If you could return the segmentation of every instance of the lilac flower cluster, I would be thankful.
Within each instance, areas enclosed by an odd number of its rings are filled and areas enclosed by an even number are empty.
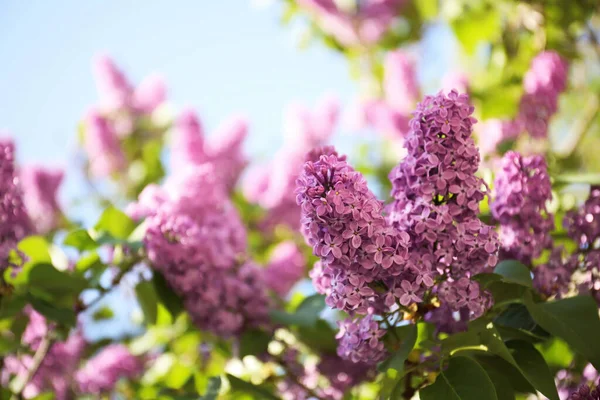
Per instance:
[[[579,247],[573,253],[566,255],[563,248],[554,248],[548,261],[534,270],[534,283],[540,292],[548,296],[562,297],[570,292],[589,293],[600,303],[600,259],[600,251],[598,247],[600,211],[600,188],[593,186],[590,190],[589,196],[585,203],[580,207],[567,213],[563,223],[570,236]]]
[[[152,185],[143,191],[137,204],[132,205],[129,210],[131,215],[138,217],[146,216],[147,230],[144,239],[148,259],[153,268],[161,272],[172,287],[182,298],[191,318],[199,328],[224,336],[237,335],[244,327],[263,325],[267,320],[267,310],[268,302],[261,270],[251,262],[246,261],[246,233],[238,214],[229,200],[211,164],[188,167],[170,178],[163,189]]]
[[[360,117],[359,126],[368,125],[388,136],[391,140],[400,142],[409,130],[410,115],[420,95],[416,72],[415,63],[412,57],[404,51],[398,50],[387,53],[384,64],[383,90],[385,98],[381,100],[369,100],[362,103],[359,112]]]
[[[307,391],[307,387],[321,399],[326,400],[341,400],[349,389],[359,384],[366,379],[372,378],[377,374],[373,364],[356,363],[343,359],[333,354],[323,354],[318,362],[308,362],[300,359],[301,355],[296,349],[288,348],[282,354],[279,361],[284,367],[287,372],[286,377],[278,383],[278,391],[284,400],[310,399],[312,395]],[[295,379],[290,378],[291,374]]]
[[[219,179],[228,190],[232,190],[236,183],[247,162],[242,150],[243,143],[248,131],[247,121],[241,117],[233,117],[217,129],[213,140],[205,141],[203,127],[196,113],[191,110],[186,110],[180,116],[176,123],[171,154],[171,166],[173,171],[193,165],[200,165],[206,163],[213,164]]]
[[[409,235],[411,244],[409,258],[403,266],[403,275],[389,286],[390,290],[402,305],[421,302],[426,291],[433,290],[443,305],[447,304],[452,311],[468,310],[471,317],[479,317],[490,304],[490,297],[479,290],[477,283],[470,280],[473,275],[490,270],[497,262],[498,238],[492,227],[485,225],[478,219],[479,203],[487,193],[483,180],[475,175],[480,161],[479,154],[471,136],[475,120],[471,115],[473,111],[467,95],[460,95],[454,90],[447,95],[441,92],[435,96],[428,96],[419,105],[410,124],[411,128],[405,142],[407,157],[389,174],[393,185],[392,196],[396,199],[389,208],[389,220],[398,229]],[[447,282],[433,289],[435,283],[443,280]]]
[[[589,382],[593,385],[598,382],[599,377],[597,372],[591,364],[587,364],[581,373],[582,374],[570,369],[562,369],[558,371],[555,377],[555,381],[560,399],[563,400],[596,400],[600,399],[598,389],[591,390],[587,384],[583,384],[580,382]],[[597,397],[588,397],[594,395]]]
[[[284,144],[277,152],[273,160],[268,165],[260,166],[249,174],[243,188],[244,194],[249,201],[257,203],[267,211],[267,215],[260,224],[263,230],[268,231],[278,225],[285,225],[293,229],[298,230],[300,223],[300,210],[296,205],[294,193],[297,178],[305,161],[306,153],[319,146],[324,145],[334,133],[339,113],[339,104],[334,98],[324,97],[319,102],[313,111],[299,105],[292,106],[287,110],[284,120],[285,140]]]
[[[297,0],[298,5],[312,14],[321,28],[327,33],[331,35],[341,44],[345,46],[352,46],[373,44],[380,40],[387,32],[397,16],[402,6],[407,2],[403,0],[369,0],[357,2],[343,6],[334,0]]]
[[[302,253],[300,248],[292,241],[286,241],[278,244],[273,250],[269,259],[265,273],[265,284],[281,297],[285,296],[296,282],[301,279],[304,274],[304,270],[306,266],[306,259]]]
[[[131,379],[140,375],[143,370],[143,365],[142,360],[131,354],[124,344],[112,344],[102,348],[99,353],[87,361],[81,369],[76,372],[75,377],[80,393],[99,395],[107,393],[114,389],[117,382],[121,379]]]
[[[23,200],[23,195],[20,180],[15,171],[15,150],[12,141],[0,139],[0,273],[3,273],[6,268],[16,265],[9,259],[11,251],[15,249],[18,242],[31,232],[31,225]]]
[[[57,400],[67,400],[72,398],[73,381],[72,377],[77,369],[85,347],[86,343],[80,331],[76,330],[63,342],[54,342],[51,346],[35,373],[24,389],[23,394],[24,398],[33,398],[45,391],[52,390]],[[42,339],[53,327],[47,323],[46,319],[34,310],[29,309],[25,312],[29,315],[29,322],[22,336],[22,343],[30,348],[32,353],[36,351],[41,344]],[[3,386],[7,386],[9,381],[13,376],[19,379],[23,379],[32,367],[34,361],[32,355],[26,354],[18,357],[14,355],[9,355],[4,358],[4,366],[0,374],[0,381]]]
[[[588,198],[582,207],[568,212],[564,221],[564,226],[568,231],[569,235],[577,244],[581,249],[588,249],[596,246],[600,237],[600,186],[591,186],[590,193]]]
[[[503,156],[500,165],[500,169],[496,175],[493,200],[490,205],[493,217],[500,223],[501,257],[517,259],[527,264],[538,257],[544,249],[549,249],[552,245],[552,239],[550,233],[554,226],[552,214],[548,212],[546,205],[552,198],[550,178],[547,169],[547,165],[542,155],[535,155],[527,157],[516,152],[510,151]]]
[[[386,331],[380,327],[378,323],[371,314],[361,319],[348,319],[339,322],[340,330],[336,336],[339,340],[337,352],[341,358],[357,363],[364,363],[369,365],[373,365],[383,360],[387,356],[387,351],[381,338],[385,335]]]
[[[298,179],[297,202],[302,207],[302,232],[308,244],[313,247],[314,254],[320,257],[322,268],[313,271],[311,275],[318,291],[327,295],[326,301],[329,306],[353,313],[366,314],[382,306],[383,296],[371,286],[376,280],[387,279],[394,279],[403,272],[408,250],[408,234],[399,232],[388,226],[382,214],[383,205],[368,188],[364,177],[349,166],[344,157],[333,153],[321,155],[318,161],[306,161],[304,170]]]
[[[565,90],[567,83],[568,63],[555,52],[547,51],[539,54],[534,58],[528,71],[525,75],[523,83],[525,92],[521,99],[520,108],[518,119],[525,131],[535,138],[545,138],[548,134],[549,119],[555,114],[558,108],[558,98],[561,92]]]
[[[88,158],[90,173],[97,177],[107,177],[124,170],[127,166],[127,161],[120,142],[133,135],[138,131],[144,131],[144,135],[139,138],[145,141],[154,136],[161,136],[164,130],[159,128],[157,133],[153,131],[156,127],[151,124],[153,112],[166,100],[166,89],[163,81],[158,75],[150,75],[136,87],[131,84],[125,75],[108,56],[103,55],[96,58],[93,66],[93,70],[100,99],[100,104],[89,111],[84,121],[84,148]]]
[[[26,209],[37,233],[44,234],[56,229],[61,225],[63,215],[57,198],[58,190],[63,179],[64,173],[60,170],[54,170],[38,166],[27,166],[20,171],[20,176],[22,184]]]

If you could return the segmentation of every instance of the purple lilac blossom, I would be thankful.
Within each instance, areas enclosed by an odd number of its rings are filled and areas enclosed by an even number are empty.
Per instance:
[[[9,267],[19,267],[10,258],[11,251],[15,250],[18,242],[31,232],[32,229],[30,220],[26,212],[20,180],[15,171],[15,150],[13,142],[9,140],[0,139],[0,274]]]
[[[336,126],[339,114],[339,105],[336,99],[329,97],[323,97],[312,111],[299,105],[291,106],[287,111],[284,118],[285,142],[268,165],[256,168],[248,174],[248,178],[244,184],[244,194],[248,200],[255,202],[267,210],[267,215],[261,223],[261,229],[269,231],[278,225],[285,225],[296,230],[300,225],[300,210],[296,205],[296,201],[294,193],[297,178],[305,161],[307,152],[326,143],[333,134]]]
[[[86,116],[85,127],[84,148],[87,154],[89,161],[90,172],[97,177],[106,177],[121,171],[125,168],[125,157],[120,146],[119,140],[110,121],[99,113],[93,110]]]
[[[20,171],[20,175],[24,196],[24,200],[27,212],[37,233],[44,234],[56,229],[61,225],[62,213],[57,197],[59,187],[62,182],[64,174],[63,170],[50,169],[38,166],[26,166]]]
[[[534,58],[527,73],[525,75],[523,83],[524,87],[524,93],[521,99],[519,114],[517,118],[529,135],[535,138],[546,138],[548,135],[548,130],[550,118],[555,114],[558,108],[558,96],[566,89],[568,74],[568,63],[556,53],[551,51],[547,51],[539,54]]]
[[[423,293],[443,279],[448,281],[437,290],[437,297],[453,311],[467,310],[471,318],[479,317],[491,303],[489,295],[480,291],[476,282],[470,280],[473,275],[489,271],[497,262],[498,238],[493,228],[484,224],[478,219],[479,203],[488,192],[483,180],[475,175],[480,161],[479,153],[472,138],[473,124],[477,121],[470,115],[474,112],[467,96],[452,90],[447,96],[441,92],[435,96],[428,96],[418,106],[405,141],[407,156],[389,175],[393,185],[392,194],[395,200],[390,206],[388,220],[399,230],[409,235],[411,244],[408,260],[403,266],[403,276],[388,283],[388,304],[393,304],[396,298],[403,305],[422,301]]]
[[[273,250],[271,254],[264,274],[265,284],[269,288],[282,297],[286,295],[297,281],[302,278],[306,264],[306,259],[302,253],[301,249],[292,241],[286,241],[278,244]]]
[[[206,142],[203,126],[196,113],[191,110],[185,110],[175,123],[175,131],[172,138],[172,147],[170,157],[171,170],[175,171],[193,165],[199,165],[209,163],[214,165],[216,174],[224,187],[229,190],[233,189],[243,169],[248,164],[243,152],[243,143],[248,131],[247,121],[241,117],[233,117],[218,128],[213,139]]]
[[[74,330],[65,342],[54,342],[50,347],[46,355],[28,384],[24,387],[23,396],[27,399],[34,398],[42,392],[50,390],[54,393],[57,400],[68,400],[72,398],[72,377],[77,369],[86,344],[80,330]],[[22,336],[22,343],[30,348],[31,352],[35,352],[39,347],[43,337],[54,327],[48,324],[42,315],[28,308],[26,312],[29,316],[29,322]],[[12,375],[21,378],[26,376],[33,364],[33,355],[27,354],[19,357],[12,355],[5,356],[4,367],[0,374],[0,381],[5,387]]]
[[[141,360],[135,356],[131,354],[127,347],[122,344],[112,344],[105,347],[88,361],[81,369],[76,372],[75,377],[80,392],[88,394],[106,394],[113,390],[117,382],[121,379],[131,379],[140,375],[143,370],[143,364]]]
[[[510,151],[502,158],[495,182],[493,200],[490,205],[493,217],[500,223],[501,257],[517,259],[528,264],[538,257],[544,249],[549,249],[552,245],[552,239],[550,233],[554,226],[553,217],[548,211],[546,205],[552,198],[551,185],[544,156],[536,155],[525,157],[516,152]]]
[[[390,28],[406,1],[402,0],[369,0],[358,2],[353,6],[344,7],[334,0],[298,0],[298,4],[312,14],[320,27],[327,33],[331,35],[344,46],[366,45],[375,43],[381,39]]]
[[[582,207],[568,212],[564,220],[564,225],[568,232],[570,237],[576,242],[579,248],[586,249],[593,247],[598,244],[597,242],[600,237],[600,186],[591,186],[590,193],[588,198],[585,202]]]
[[[372,314],[361,319],[348,319],[339,322],[340,330],[336,337],[339,341],[338,350],[338,355],[343,359],[351,361],[355,363],[364,363],[369,365],[373,365],[383,360],[386,356],[387,352],[381,339],[386,331],[380,327],[378,322],[374,320]]]
[[[326,293],[326,301],[329,306],[353,313],[366,314],[375,307],[381,306],[383,297],[370,286],[374,281],[384,279],[394,280],[403,273],[408,251],[408,235],[403,232],[397,232],[388,225],[383,216],[383,205],[368,188],[363,176],[349,166],[344,157],[333,153],[320,156],[319,160],[306,162],[302,173],[298,179],[297,202],[302,208],[302,232],[308,244],[313,247],[313,253],[319,257],[323,268],[321,274],[328,278],[322,279],[313,271],[311,275],[315,281],[326,282],[331,286],[319,290]]]
[[[268,303],[266,289],[261,270],[251,262],[246,261],[246,231],[233,205],[229,200],[212,164],[187,167],[168,179],[163,188],[151,187],[144,190],[140,196],[138,204],[129,209],[141,217],[146,216],[147,230],[144,239],[149,261],[153,268],[161,272],[172,287],[182,298],[191,318],[198,327],[225,336],[237,335],[247,326],[261,326],[266,324]],[[143,211],[150,213],[143,216]]]

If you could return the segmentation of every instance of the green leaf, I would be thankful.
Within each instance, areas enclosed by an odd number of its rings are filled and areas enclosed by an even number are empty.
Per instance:
[[[497,372],[497,370],[484,368],[489,377],[494,385],[496,393],[498,400],[515,400],[515,392],[510,379],[505,375]]]
[[[193,366],[185,363],[179,360],[176,360],[165,377],[164,381],[166,386],[173,389],[180,389],[189,381],[193,374]]]
[[[63,241],[64,246],[69,246],[75,248],[81,252],[82,251],[92,250],[98,247],[98,245],[90,235],[86,229],[78,229],[68,233]]]
[[[337,342],[335,338],[336,333],[326,321],[322,320],[318,320],[314,326],[300,326],[297,330],[298,335],[302,342],[303,342],[313,350],[325,352],[335,352],[337,347]]]
[[[578,296],[548,303],[534,303],[531,294],[527,294],[524,300],[526,306],[534,320],[543,328],[551,334],[563,339],[575,350],[591,362],[596,369],[600,370],[600,342],[598,338],[600,334],[600,320],[598,316],[598,308],[596,302],[589,296]]]
[[[420,0],[414,3],[420,15],[423,20],[428,20],[433,19],[437,16],[438,10],[438,0]]]
[[[557,390],[554,382],[554,378],[546,362],[541,354],[530,343],[522,341],[512,341],[507,344],[513,350],[512,354],[517,364],[530,383],[540,392],[546,396],[551,400],[559,400]]]
[[[105,320],[110,319],[114,317],[114,313],[111,308],[107,306],[103,306],[94,312],[92,316],[93,320],[96,321]]]
[[[44,316],[48,319],[59,323],[67,327],[71,327],[75,326],[76,322],[76,314],[72,308],[65,308],[55,307],[53,304],[38,298],[32,296],[30,299],[30,302],[34,309]]]
[[[491,41],[500,34],[501,30],[499,13],[496,8],[489,7],[485,9],[474,9],[466,13],[461,13],[459,17],[451,21],[451,25],[457,37],[467,53],[472,54],[474,53],[479,43],[483,41]]]
[[[530,289],[520,284],[506,282],[500,281],[490,283],[487,289],[492,295],[494,299],[494,307],[498,308],[505,305],[522,301],[523,295]]]
[[[146,323],[151,325],[156,323],[157,311],[157,294],[155,290],[154,285],[149,281],[141,281],[136,287],[136,291],[137,299],[139,304],[142,309],[145,319]]]
[[[245,381],[234,376],[230,374],[227,374],[227,378],[230,384],[231,390],[232,392],[236,392],[245,393],[256,397],[253,398],[264,400],[279,400],[276,396],[271,393],[268,389],[263,386],[259,386]]]
[[[173,290],[162,275],[154,270],[152,281],[155,290],[159,300],[165,307],[169,312],[174,320],[183,310],[183,304],[181,299]]]
[[[482,367],[475,361],[466,357],[459,356],[451,358],[448,368],[439,374],[435,382],[431,385],[420,390],[420,400],[498,400],[495,388],[493,383]]]
[[[393,354],[390,357],[380,364],[379,369],[380,371],[384,372],[389,369],[393,369],[397,371],[397,375],[399,378],[403,376],[404,366],[405,361],[414,347],[417,339],[418,331],[417,325],[409,324],[410,325],[403,326],[395,330],[401,341],[400,345],[397,351]]]
[[[136,226],[135,222],[124,213],[111,206],[105,209],[96,225],[95,225],[94,229],[99,232],[105,232],[111,235],[112,237],[125,240],[132,233]]]
[[[45,263],[34,265],[29,272],[29,283],[30,287],[38,288],[57,296],[68,295],[76,295],[86,288],[87,284],[85,280],[78,276],[69,274],[58,270],[51,265]]]
[[[550,335],[545,331],[534,321],[526,307],[522,304],[510,304],[494,321],[496,328],[500,333],[502,337],[505,341],[511,339],[525,340],[532,342],[538,342],[546,340]]]
[[[313,327],[319,319],[319,315],[325,307],[324,296],[319,294],[315,294],[307,297],[303,300],[294,313],[289,313],[279,310],[274,310],[269,313],[273,322],[285,325],[293,325],[303,327]]]
[[[75,269],[82,272],[91,269],[96,268],[104,265],[101,261],[100,256],[95,252],[83,255],[76,263]]]
[[[206,393],[199,399],[202,400],[216,400],[219,394],[221,387],[222,382],[220,377],[218,375],[217,377],[213,377],[209,378],[208,385],[206,391]]]
[[[518,392],[523,393],[536,393],[535,389],[527,380],[516,366],[497,356],[493,356],[488,353],[479,353],[473,356],[477,361],[485,370],[489,374],[491,379],[495,375],[500,375],[506,377],[510,382],[513,389]]]
[[[32,264],[39,263],[52,263],[50,252],[50,244],[44,237],[40,236],[29,236],[19,242],[18,247],[21,251],[27,255],[27,262]]]
[[[255,329],[251,329],[244,332],[240,339],[239,344],[239,357],[242,358],[247,355],[254,355],[258,356],[267,352],[267,347],[271,340],[272,336],[263,331]]]
[[[494,274],[495,273],[502,276],[504,281],[514,283],[520,284],[527,287],[532,287],[533,283],[530,270],[526,266],[520,262],[516,260],[504,260],[497,265],[494,270]]]

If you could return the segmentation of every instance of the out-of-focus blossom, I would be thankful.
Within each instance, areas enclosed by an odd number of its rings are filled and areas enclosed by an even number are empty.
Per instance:
[[[85,122],[86,130],[85,128],[84,147],[89,159],[90,172],[97,177],[105,177],[117,172],[121,171],[125,168],[126,164],[124,155],[120,146],[119,140],[110,122],[98,112],[92,110],[86,118]]]
[[[132,97],[132,86],[125,75],[108,55],[99,55],[94,60],[93,67],[93,71],[96,84],[100,97],[101,103],[103,109],[113,110],[127,107],[131,105]]]
[[[592,186],[590,189],[590,194],[583,206],[571,211],[567,213],[564,223],[565,227],[568,231],[571,238],[577,243],[580,248],[586,249],[595,245],[600,237],[600,186]]]
[[[171,167],[174,172],[195,165],[212,164],[215,172],[224,188],[232,191],[241,173],[247,164],[247,160],[243,153],[243,143],[248,131],[248,123],[243,117],[233,117],[216,130],[214,138],[208,141],[205,140],[203,127],[200,120],[194,111],[186,110],[180,116],[176,123],[172,139],[171,158]]]
[[[334,0],[297,0],[298,4],[312,14],[321,28],[345,46],[366,45],[376,43],[388,31],[404,4],[406,0],[369,0],[356,2],[354,7],[348,6],[344,7]]]
[[[144,239],[149,261],[152,267],[161,272],[172,287],[182,297],[185,306],[195,324],[202,329],[224,336],[236,335],[249,326],[261,326],[266,324],[268,303],[262,271],[251,262],[246,261],[246,231],[239,217],[211,163],[190,167],[169,178],[164,188],[153,187],[141,193],[138,204],[129,209],[139,216],[146,216],[147,230]]]
[[[479,124],[477,128],[478,145],[482,155],[486,156],[493,155],[498,150],[498,146],[505,142],[516,139],[520,133],[521,129],[517,121],[496,119],[489,119]]]
[[[491,204],[492,215],[500,224],[500,238],[502,246],[501,256],[505,258],[516,258],[527,264],[539,256],[543,250],[552,247],[552,240],[550,233],[554,226],[552,215],[547,211],[546,204],[552,199],[551,184],[544,158],[539,155],[525,157],[516,152],[510,151],[503,157],[496,177],[493,200]]]
[[[84,338],[79,330],[75,330],[64,342],[56,342],[52,343],[37,370],[23,390],[23,396],[27,399],[33,398],[45,391],[53,391],[57,400],[68,400],[72,398],[72,392],[73,376],[78,367],[81,357],[86,345]],[[47,323],[45,318],[34,310],[28,309],[29,322],[22,336],[22,343],[30,348],[33,353],[38,349],[49,330],[55,328]],[[4,366],[0,374],[0,381],[5,387],[12,376],[23,379],[35,363],[32,355],[27,354],[21,356],[9,355],[4,358]]]
[[[359,127],[366,125],[371,127],[395,141],[401,142],[403,137],[407,134],[412,111],[420,95],[416,72],[415,60],[409,54],[402,50],[397,50],[387,54],[384,62],[383,99],[369,99],[362,102],[357,111]]]
[[[279,244],[274,248],[268,262],[267,268],[264,273],[265,277],[265,282],[268,287],[280,296],[285,296],[296,282],[303,276],[306,260],[299,247],[293,241],[287,241]]]
[[[566,89],[568,74],[568,63],[556,53],[551,51],[547,51],[539,54],[534,58],[528,71],[525,75],[523,83],[525,92],[521,98],[520,109],[518,119],[524,128],[533,138],[546,138],[548,135],[548,130],[550,118],[555,114],[558,108],[558,96]]]
[[[15,249],[18,242],[26,236],[32,230],[31,223],[26,211],[20,180],[15,171],[15,152],[14,145],[12,141],[0,138],[0,273],[10,266],[16,266],[9,260],[11,251]]]
[[[165,82],[161,76],[154,74],[145,78],[135,89],[133,93],[133,107],[139,112],[145,114],[151,114],[157,107],[165,102],[167,93]]]
[[[55,170],[37,166],[26,166],[20,172],[26,209],[37,233],[45,234],[59,227],[62,217],[62,212],[57,197],[59,187],[63,179],[64,174],[62,170]]]
[[[132,354],[124,344],[112,344],[105,347],[97,354],[93,357],[76,373],[75,378],[79,389],[82,393],[99,395],[108,393],[113,390],[117,382],[121,379],[131,379],[140,375],[143,369],[143,364],[141,360]]]
[[[469,81],[467,75],[461,72],[454,71],[445,75],[442,79],[442,89],[447,93],[452,92],[450,91],[455,90],[460,93],[467,93],[469,90]]]
[[[292,106],[287,111],[284,118],[285,141],[283,147],[277,151],[272,161],[268,165],[252,169],[243,186],[244,194],[249,200],[257,203],[267,210],[267,215],[261,223],[261,227],[267,231],[280,224],[297,229],[300,223],[300,211],[296,204],[295,194],[296,180],[301,171],[308,152],[326,143],[333,134],[339,114],[339,106],[336,100],[331,97],[325,97],[318,102],[315,109],[311,111],[299,105]]]

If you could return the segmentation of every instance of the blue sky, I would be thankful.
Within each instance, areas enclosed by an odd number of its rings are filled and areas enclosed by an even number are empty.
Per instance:
[[[208,127],[214,127],[230,113],[242,112],[250,117],[253,139],[249,144],[251,153],[264,155],[280,137],[282,108],[293,99],[311,103],[327,90],[349,99],[354,90],[344,58],[318,45],[301,52],[296,47],[290,30],[279,25],[279,5],[262,8],[253,7],[250,1],[220,1],[177,1],[177,8],[166,2],[131,2],[71,1],[58,3],[45,1],[22,2],[14,0],[0,3],[0,54],[3,60],[0,71],[0,128],[12,134],[17,140],[19,159],[23,162],[37,161],[55,163],[64,162],[74,145],[76,123],[86,109],[95,103],[96,95],[90,68],[92,56],[101,51],[111,54],[135,82],[152,71],[162,73],[168,84],[170,101],[177,107],[192,106],[200,112]]]

